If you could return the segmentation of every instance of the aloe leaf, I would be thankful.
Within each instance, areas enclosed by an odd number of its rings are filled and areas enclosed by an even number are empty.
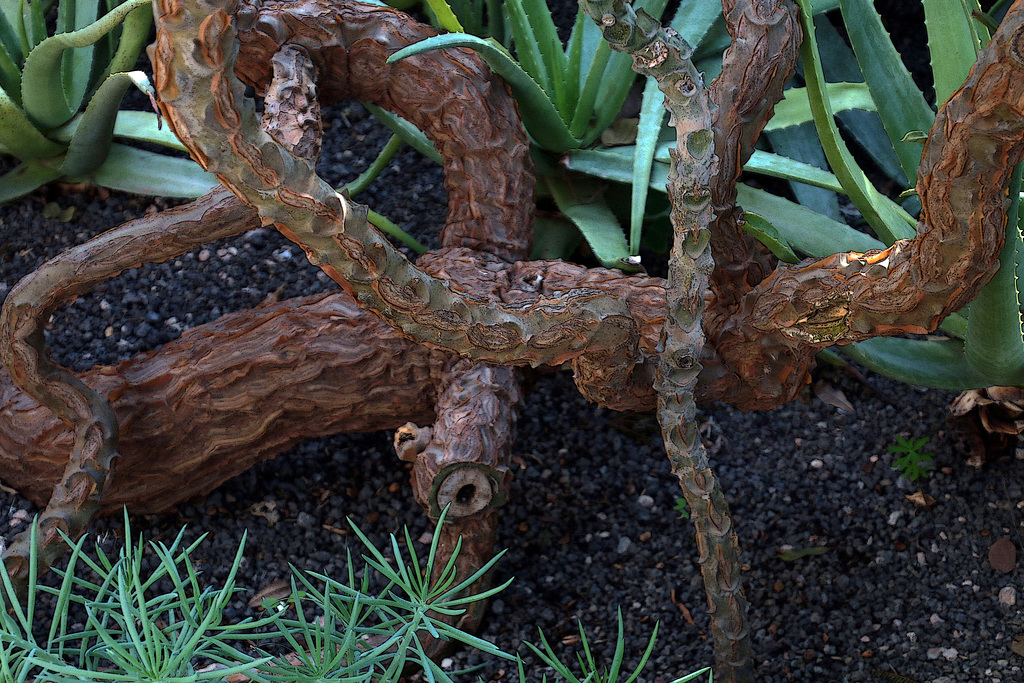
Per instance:
[[[439,26],[445,30],[451,32],[463,32],[463,26],[456,17],[451,8],[445,0],[424,0],[438,21]]]
[[[744,171],[764,175],[828,190],[833,193],[845,194],[843,189],[837,178],[831,173],[809,164],[784,156],[760,150],[755,150],[748,161],[744,166]]]
[[[566,66],[565,77],[571,84],[575,91],[574,102],[578,102],[580,93],[582,64],[583,58],[583,31],[581,24],[590,19],[582,12],[579,8],[565,50]]]
[[[853,141],[867,153],[880,171],[899,185],[906,186],[906,176],[883,124],[877,112],[851,109],[837,113],[838,120],[845,126]],[[818,45],[825,79],[830,82],[865,82],[855,54],[827,17],[820,16],[815,18]]]
[[[16,74],[16,78],[20,84],[21,71],[20,66],[24,55],[20,38],[9,21],[6,13],[0,11],[0,62],[0,73],[6,78]],[[20,89],[13,89],[8,84],[0,82],[7,91],[20,93]]]
[[[62,52],[60,62],[61,86],[68,108],[73,112],[78,111],[93,83],[94,67],[96,51],[94,44]],[[61,0],[58,9],[58,27],[57,34],[67,34],[87,27],[95,22],[98,17],[99,0]]]
[[[90,173],[104,162],[112,140],[119,106],[128,88],[134,84],[142,83],[141,87],[148,86],[148,80],[142,71],[113,74],[101,84],[81,115],[79,123],[69,143],[67,154],[61,168],[64,175],[75,176]]]
[[[800,260],[779,232],[769,221],[755,213],[748,211],[744,215],[744,221],[742,228],[767,247],[779,259],[787,263],[796,263]]]
[[[5,0],[0,3],[0,45],[5,49],[9,56],[16,64],[20,64],[24,56],[22,36],[15,30],[15,26],[21,26],[19,18],[14,10],[14,4]]]
[[[568,120],[570,107],[576,103],[568,101],[566,89],[566,59],[547,4],[542,0],[507,0],[504,4],[504,10],[511,21],[515,53],[522,68],[536,80],[559,110],[563,120]]]
[[[962,342],[953,339],[933,340],[923,340],[892,337],[888,338],[876,338],[840,347],[841,352],[852,360],[873,371],[901,382],[936,389],[959,391],[990,386],[990,380],[976,371],[965,359]],[[1024,381],[1022,376],[1016,383]]]
[[[703,40],[716,20],[724,20],[721,3],[711,2],[690,2],[681,3],[669,25],[674,30],[692,47],[696,50]]]
[[[173,133],[168,126],[158,126],[159,117],[155,112],[133,111],[119,111],[114,129],[114,137],[146,142],[160,145],[167,148],[185,152],[189,151]]]
[[[897,205],[875,189],[857,164],[839,133],[834,120],[834,113],[824,87],[824,79],[816,43],[813,23],[808,14],[808,0],[798,0],[802,8],[801,19],[805,37],[801,49],[808,92],[816,128],[832,170],[843,185],[848,195],[876,234],[888,244],[902,238],[912,237],[915,233],[915,221]]]
[[[12,58],[4,45],[0,44],[0,89],[12,94],[20,99],[21,85],[21,70]],[[20,106],[20,101],[16,100],[14,102]]]
[[[916,172],[920,162],[922,150],[918,144],[902,141],[907,133],[914,130],[929,130],[934,121],[934,113],[917,86],[891,41],[871,0],[841,0],[842,15],[851,44],[887,134],[911,186],[916,185]]]
[[[186,148],[171,131],[168,126],[158,125],[159,118],[156,112],[124,110],[119,110],[114,126],[113,137],[117,139],[132,140],[155,144],[170,149],[183,152],[188,152]],[[69,142],[76,132],[81,121],[81,117],[75,117],[65,125],[51,132],[48,137],[52,140],[62,142]]]
[[[764,139],[770,144],[772,151],[780,157],[787,158],[822,170],[828,168],[828,163],[812,122],[801,125],[774,131],[764,134]],[[790,188],[799,203],[836,221],[843,221],[836,192],[805,184],[790,181]]]
[[[595,114],[597,97],[600,90],[606,68],[613,53],[607,42],[602,39],[596,46],[592,54],[584,80],[580,87],[578,102],[569,125],[570,134],[576,138],[584,138],[585,133],[590,138],[591,133],[586,133]],[[581,30],[579,35],[584,35],[587,31]],[[588,17],[587,25],[593,26]],[[599,136],[603,128],[596,132]],[[598,31],[595,26],[594,31]]]
[[[5,91],[0,90],[0,143],[7,152],[16,156],[23,160],[54,157],[63,153],[67,147],[50,140],[37,129]]]
[[[150,31],[153,21],[153,11],[148,5],[144,5],[126,16],[121,26],[121,32],[117,47],[107,69],[106,74],[132,70],[137,62],[139,56],[149,40]]]
[[[65,50],[88,46],[93,44],[116,27],[133,10],[148,4],[147,0],[128,0],[86,28],[77,31],[51,36],[43,41],[27,56],[23,71],[22,94],[23,105],[28,116],[42,128],[54,128],[67,122],[78,109],[71,107],[64,94],[60,77],[55,79],[54,74],[59,73],[62,56]]]
[[[20,164],[0,177],[0,204],[19,198],[55,179],[60,177],[61,173],[58,169],[32,161]]]
[[[770,132],[814,121],[808,88],[796,87],[785,90],[783,99],[775,105],[774,114],[765,127],[764,132]],[[876,105],[866,84],[841,82],[842,83],[826,83],[825,87],[834,112],[856,109],[875,112]]]
[[[201,196],[220,183],[214,175],[205,172],[191,159],[171,157],[119,144],[113,142],[105,162],[89,175],[69,177],[71,182],[89,182],[112,189],[143,195],[187,198],[192,199]]]
[[[588,183],[573,183],[572,188],[563,180],[553,177],[548,177],[545,182],[560,212],[575,225],[591,248],[596,258],[606,267],[621,267],[630,254],[623,231],[617,218],[601,197],[598,188]],[[587,196],[580,196],[580,191],[587,192]]]
[[[1020,191],[1012,191],[1008,215],[1017,219],[1006,221],[1004,245],[1000,253],[1000,268],[971,304],[964,347],[965,356],[971,367],[990,379],[990,385],[1009,385],[1018,384],[1012,379],[1024,376],[1024,338],[1022,328],[1020,292],[1016,274],[1018,254],[1024,250],[1019,225]],[[1011,177],[1010,188],[1020,188],[1021,166],[1017,165]]]
[[[745,209],[764,217],[777,229],[781,238],[797,252],[818,258],[841,252],[864,252],[874,249],[882,249],[885,245],[869,235],[858,231],[843,223],[838,222],[779,196],[740,183],[737,187],[738,203]]]
[[[538,216],[535,221],[534,230],[535,236],[533,249],[530,256],[531,260],[565,259],[578,248],[581,238],[581,234],[571,222],[563,218]]]
[[[656,79],[647,79],[643,94],[633,164],[633,175],[630,222],[629,253],[636,256],[639,252],[642,227],[645,211],[653,160],[666,111],[664,105],[664,95],[660,90]]]
[[[971,13],[972,8],[981,11],[975,0],[923,0],[930,57],[937,103],[941,106],[964,82],[981,46],[980,40]]]
[[[412,147],[426,157],[439,164],[443,164],[443,159],[432,143],[422,131],[403,118],[368,102],[362,102],[363,106],[395,134]]]
[[[25,24],[25,28],[28,38],[29,50],[35,47],[46,38],[47,34],[45,22],[45,10],[42,2],[37,1],[21,3],[22,11],[22,16],[26,19]]]
[[[623,52],[615,52],[609,56],[604,72],[597,84],[597,92],[594,102],[593,116],[596,120],[585,135],[581,146],[587,146],[596,141],[620,113],[632,86],[636,79],[636,75],[632,68],[632,60],[629,55]],[[650,0],[646,2],[638,2],[634,5],[639,9],[643,9],[652,16],[660,19],[668,0]],[[594,24],[590,22],[594,30],[600,33]]]
[[[432,37],[399,50],[388,58],[388,63],[436,49],[452,47],[467,47],[476,50],[491,69],[508,83],[518,103],[524,126],[540,147],[555,153],[561,153],[579,146],[579,141],[571,135],[555,106],[538,83],[495,42],[463,34],[446,34]]]
[[[612,149],[599,149],[577,150],[572,151],[563,157],[563,163],[568,169],[599,178],[626,184],[632,183],[633,162],[629,147],[619,147]],[[651,187],[655,187],[657,172],[652,169]],[[657,164],[666,167],[662,175],[667,174],[667,164]]]

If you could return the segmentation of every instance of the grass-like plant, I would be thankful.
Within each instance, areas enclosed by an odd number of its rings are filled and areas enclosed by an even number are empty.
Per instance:
[[[521,658],[446,623],[441,617],[460,614],[471,603],[490,598],[511,582],[475,594],[466,590],[495,566],[500,554],[462,582],[455,583],[457,548],[435,581],[430,580],[437,555],[437,533],[421,568],[415,544],[406,530],[403,545],[391,536],[392,562],[353,524],[355,534],[366,549],[364,569],[358,572],[350,554],[344,580],[294,570],[288,599],[263,602],[268,616],[232,624],[224,622],[224,608],[241,590],[235,581],[245,548],[244,535],[222,587],[205,586],[191,556],[207,535],[185,545],[183,528],[170,545],[134,540],[125,514],[125,544],[114,557],[97,545],[94,558],[84,551],[86,537],[73,544],[66,568],[54,570],[61,580],[57,588],[38,583],[34,566],[26,605],[20,602],[6,573],[0,574],[0,680],[12,682],[129,681],[134,682],[221,681],[240,673],[254,682],[396,682],[408,667],[422,668],[428,680],[450,683],[453,677],[427,656],[419,638],[426,636],[451,640],[498,658],[517,661],[521,683],[528,681]],[[581,625],[582,656],[578,656],[579,676],[561,662],[541,634],[542,648],[530,647],[563,681],[613,683],[619,680],[624,651],[624,636],[620,614],[618,639],[610,666],[600,671]],[[634,682],[654,649],[657,627],[642,658],[625,683]],[[36,618],[43,595],[53,605],[47,620]],[[156,569],[144,573],[146,554],[156,555]],[[705,668],[675,681],[685,683],[710,672]],[[383,577],[384,586],[374,590],[374,575]],[[308,607],[319,617],[307,617]]]
[[[54,34],[49,35],[45,16],[55,0],[0,0],[0,153],[17,157],[18,165],[0,177],[0,203],[16,199],[53,180],[85,181],[111,188],[144,194],[189,197],[199,196],[218,183],[189,159],[167,156],[124,144],[114,139],[143,141],[182,151],[181,143],[165,128],[161,129],[155,112],[118,111],[128,89],[134,85],[151,96],[152,89],[145,73],[133,70],[141,50],[150,38],[152,11],[149,0],[59,0]]]

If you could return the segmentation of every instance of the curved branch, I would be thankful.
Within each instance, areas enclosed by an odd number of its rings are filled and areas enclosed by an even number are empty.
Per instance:
[[[982,50],[963,87],[952,96],[938,114],[927,143],[919,173],[918,192],[924,205],[915,239],[899,241],[885,251],[840,254],[779,268],[743,298],[740,309],[726,321],[716,339],[718,355],[739,377],[722,375],[712,395],[734,396],[738,405],[751,409],[770,407],[792,399],[806,382],[814,354],[823,347],[876,337],[933,331],[945,316],[969,303],[997,270],[1008,204],[1007,185],[1012,167],[1024,158],[1024,57],[1020,46],[1024,40],[1024,3],[1016,2],[986,48]]]
[[[235,29],[228,1],[168,0],[158,2],[155,77],[162,112],[195,160],[247,203],[255,207],[265,223],[273,223],[282,234],[302,246],[310,260],[368,307],[418,341],[448,348],[473,359],[501,363],[557,365],[588,352],[604,353],[622,347],[636,347],[636,332],[622,302],[592,290],[576,290],[525,308],[512,309],[466,298],[412,265],[365,221],[365,209],[349,202],[317,177],[311,165],[292,155],[256,126],[252,101],[245,97],[243,85],[234,77]]]
[[[436,30],[390,8],[335,0],[304,0],[286,3],[264,3],[242,0],[233,13],[238,21],[239,55],[233,71],[261,94],[269,81],[270,60],[286,45],[303,49],[323,72],[319,96],[324,106],[348,97],[370,102],[402,116],[424,132],[442,154],[449,200],[447,220],[441,235],[442,244],[486,251],[509,261],[527,256],[533,240],[534,184],[528,141],[509,89],[473,52],[460,50],[437,51],[387,65],[386,59],[402,48],[437,34]]]
[[[716,301],[705,317],[705,332],[714,339],[725,317],[736,309],[743,294],[762,281],[774,268],[774,259],[761,248],[758,242],[741,228],[743,212],[736,204],[736,183],[764,127],[774,113],[774,105],[782,98],[783,88],[795,71],[802,36],[796,7],[791,0],[722,0],[723,10],[732,41],[723,56],[722,72],[710,86],[710,95],[715,107],[713,112],[716,153],[719,157],[719,170],[711,186],[716,219],[711,224],[711,249],[716,258],[716,267],[710,278]]]

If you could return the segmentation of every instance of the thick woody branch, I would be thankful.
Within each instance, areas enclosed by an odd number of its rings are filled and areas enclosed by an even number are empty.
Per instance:
[[[1024,3],[1016,2],[986,48],[982,50],[964,85],[943,106],[929,135],[919,173],[918,190],[923,206],[915,239],[898,241],[885,251],[839,254],[790,266],[780,265],[767,279],[744,297],[740,309],[725,323],[716,339],[718,355],[738,376],[719,376],[715,393],[732,394],[748,409],[769,407],[791,399],[806,382],[814,354],[823,347],[876,337],[933,331],[944,318],[973,299],[998,268],[998,256],[1003,243],[1008,200],[1007,185],[1012,167],[1024,157]]]
[[[714,338],[724,318],[738,306],[740,298],[774,269],[774,259],[762,249],[757,241],[742,229],[743,212],[736,204],[736,183],[764,127],[774,113],[774,106],[782,97],[783,89],[795,71],[802,35],[795,6],[790,0],[722,0],[723,10],[732,41],[723,56],[722,72],[710,86],[710,96],[714,105],[713,116],[716,152],[719,158],[719,168],[711,186],[715,217],[711,225],[711,248],[716,257],[716,266],[711,278],[716,304],[705,315],[705,329],[709,337]]]

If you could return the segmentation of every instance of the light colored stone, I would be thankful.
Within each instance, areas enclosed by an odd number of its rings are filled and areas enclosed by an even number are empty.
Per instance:
[[[1012,586],[1006,586],[999,590],[998,598],[1000,605],[1011,607],[1016,604],[1016,589]]]

